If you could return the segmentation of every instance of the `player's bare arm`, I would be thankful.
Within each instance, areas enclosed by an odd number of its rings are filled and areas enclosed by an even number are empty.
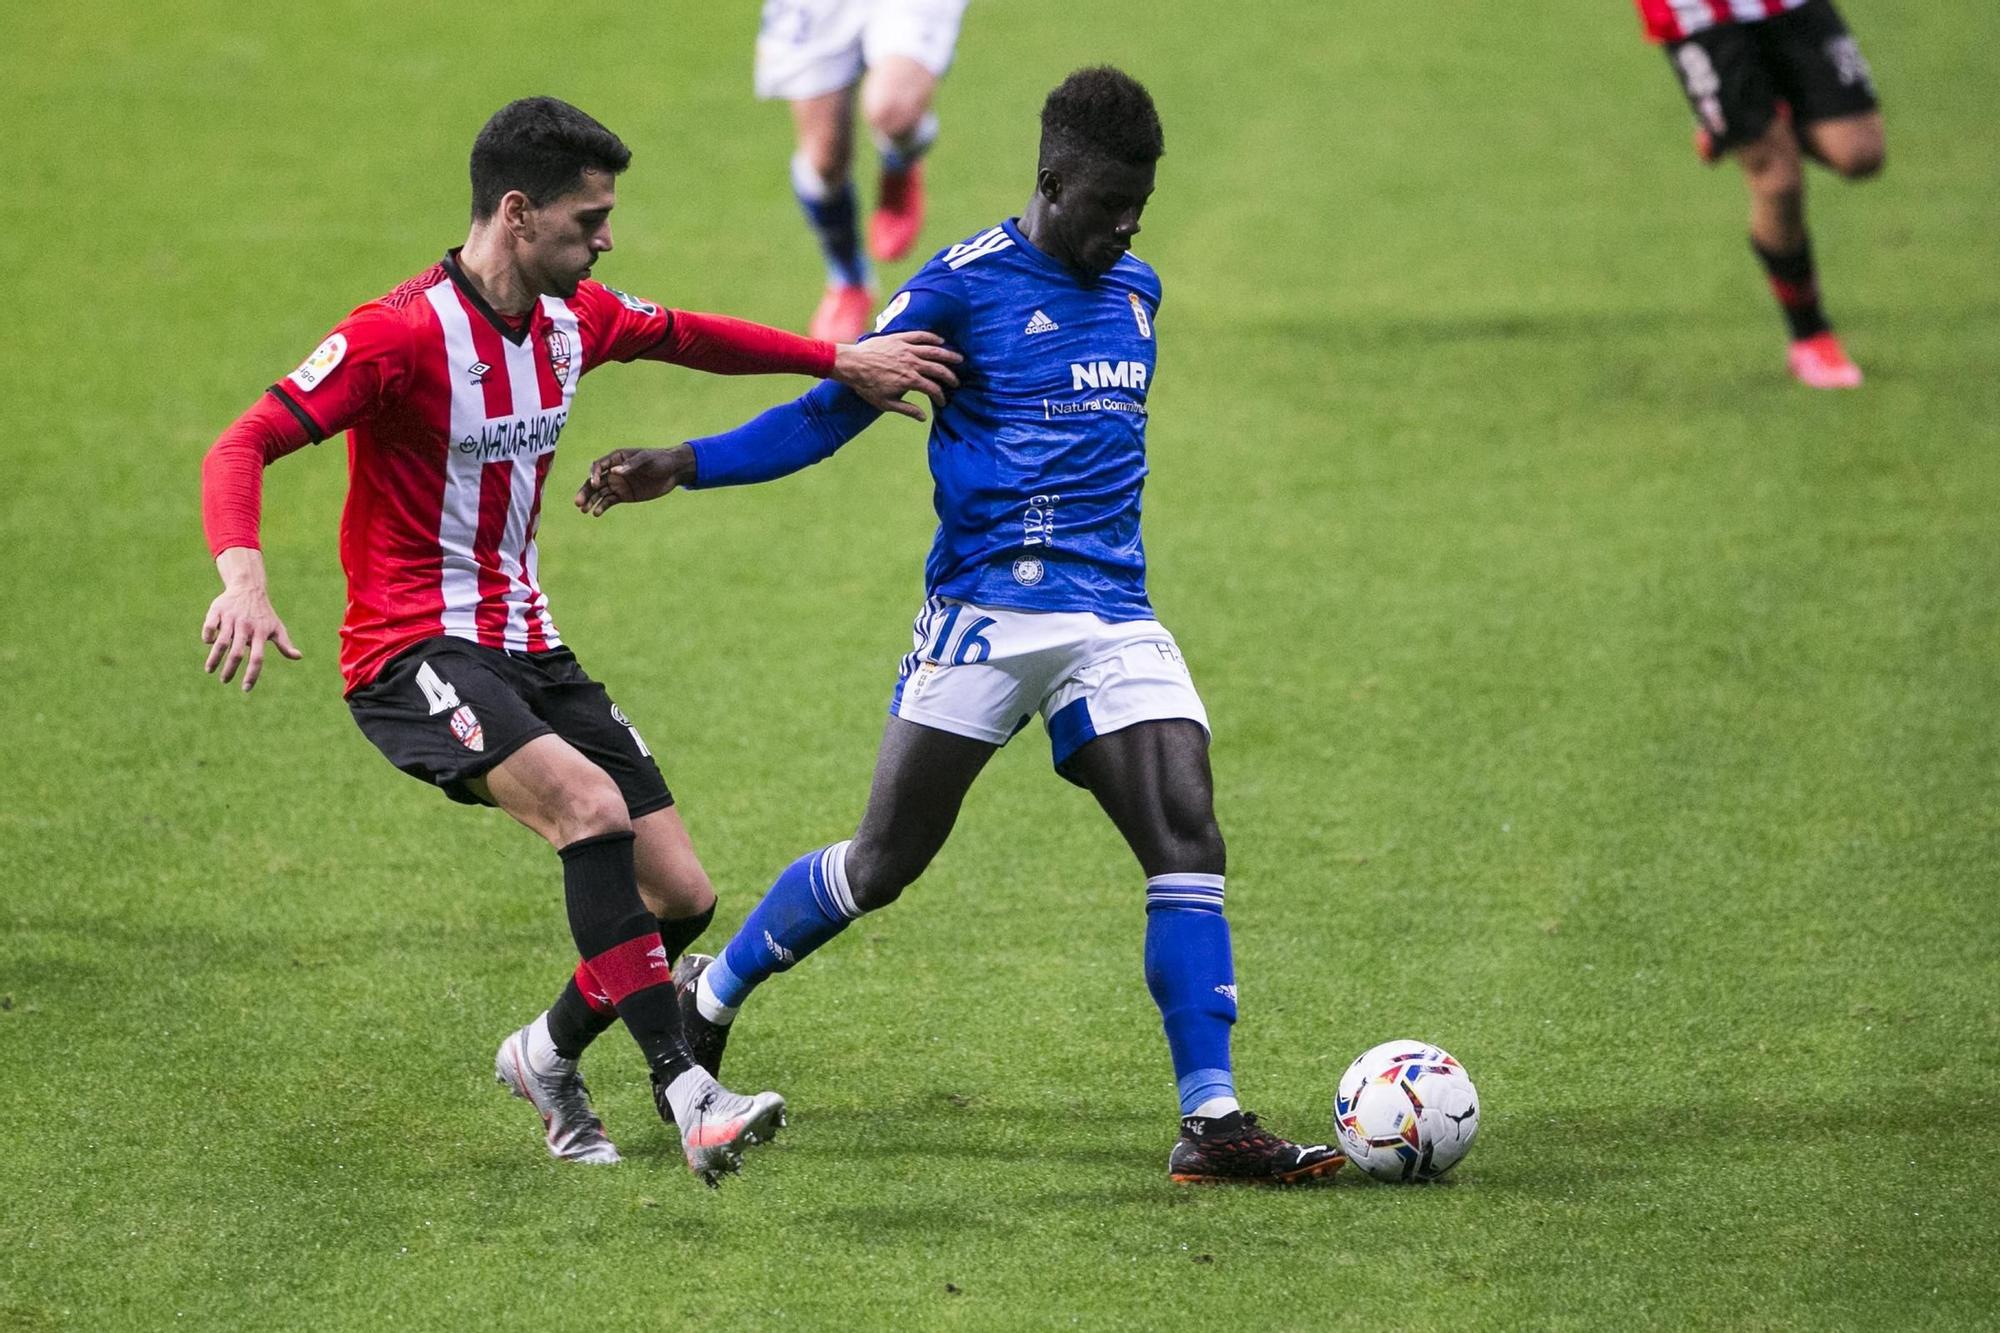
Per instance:
[[[260,677],[267,645],[274,643],[282,655],[295,661],[302,657],[270,602],[261,550],[234,546],[221,552],[216,561],[225,589],[210,604],[202,626],[202,641],[210,647],[204,670],[212,675],[220,666],[222,682],[229,683],[242,667],[241,690],[249,692]]]
[[[596,460],[575,499],[576,507],[593,516],[600,516],[616,504],[654,500],[693,482],[696,476],[696,457],[690,445],[682,444],[666,448],[616,450]]]
[[[921,407],[901,400],[912,391],[921,393],[940,409],[944,406],[946,392],[959,384],[953,368],[963,360],[959,353],[947,347],[939,334],[923,331],[912,331],[855,343],[838,344],[832,378],[850,388],[873,407],[921,421],[926,419]]]

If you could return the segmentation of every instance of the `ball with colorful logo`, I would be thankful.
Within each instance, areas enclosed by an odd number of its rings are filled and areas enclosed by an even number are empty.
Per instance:
[[[1340,1146],[1353,1165],[1374,1178],[1394,1182],[1432,1181],[1445,1174],[1467,1154],[1479,1125],[1479,1096],[1464,1068],[1442,1048],[1414,1040],[1395,1040],[1372,1047],[1354,1061],[1340,1079],[1334,1103],[1334,1127]]]

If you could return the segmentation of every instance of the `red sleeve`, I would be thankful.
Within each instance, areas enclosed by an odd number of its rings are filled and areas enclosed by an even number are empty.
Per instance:
[[[258,548],[263,467],[311,442],[309,431],[294,409],[274,391],[263,396],[223,432],[204,458],[202,473],[202,513],[204,529],[213,556],[233,547]]]
[[[629,361],[641,356],[718,374],[802,374],[827,378],[834,367],[835,345],[733,318],[670,309],[586,279],[570,301],[584,339],[587,370],[610,361]]]
[[[834,343],[807,338],[771,327],[726,316],[674,310],[665,337],[644,352],[645,357],[722,375],[792,373],[824,378],[832,374],[836,352]]]
[[[378,303],[368,303],[343,318],[302,364],[272,387],[272,391],[305,426],[314,442],[333,436],[374,413],[379,405],[405,391],[409,382],[415,341],[413,328],[406,314]]]

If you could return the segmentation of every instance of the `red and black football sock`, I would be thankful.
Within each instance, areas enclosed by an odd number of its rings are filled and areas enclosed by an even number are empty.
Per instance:
[[[580,962],[555,1002],[548,1009],[548,1027],[557,1054],[571,1061],[580,1058],[582,1051],[617,1021],[617,1012],[609,997],[585,963]],[[685,918],[658,918],[658,928],[670,968],[687,948],[705,932],[715,913],[716,905],[713,901],[704,911]]]
[[[573,936],[584,964],[639,1045],[656,1079],[668,1081],[694,1067],[682,1038],[679,1011],[657,922],[644,908],[636,888],[633,834],[625,832],[583,839],[562,848],[566,904]]]
[[[1752,238],[1751,246],[1763,265],[1794,341],[1812,337],[1830,330],[1831,326],[1822,309],[1810,241],[1806,239],[1795,253],[1781,255],[1766,249]]]

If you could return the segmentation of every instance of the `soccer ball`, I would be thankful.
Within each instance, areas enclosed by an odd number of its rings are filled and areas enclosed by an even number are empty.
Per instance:
[[[1478,1130],[1479,1108],[1475,1087],[1461,1064],[1441,1048],[1412,1040],[1395,1040],[1372,1047],[1351,1064],[1339,1082],[1334,1105],[1334,1126],[1341,1148],[1353,1164],[1371,1177],[1392,1182],[1431,1181],[1443,1175],[1466,1154]]]

